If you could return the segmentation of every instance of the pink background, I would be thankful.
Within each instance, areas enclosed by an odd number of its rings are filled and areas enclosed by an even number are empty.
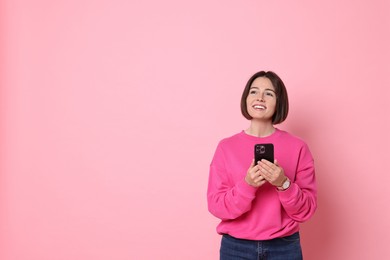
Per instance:
[[[248,78],[258,70],[275,70],[284,80],[289,92],[291,112],[286,122],[278,127],[305,138],[315,156],[319,191],[319,208],[313,219],[302,225],[302,242],[306,259],[389,259],[390,223],[389,194],[389,118],[390,2],[386,0],[329,1],[205,1],[56,0],[4,0],[0,2],[1,158],[0,193],[0,260],[83,259],[217,259],[220,239],[215,230],[218,220],[207,212],[206,191],[209,164],[218,141],[247,127],[249,122],[241,116],[239,108],[240,95]]]

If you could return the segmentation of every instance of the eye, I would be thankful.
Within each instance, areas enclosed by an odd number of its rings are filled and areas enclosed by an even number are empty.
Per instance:
[[[251,95],[257,94],[257,91],[255,90],[250,90],[249,94],[253,94]]]
[[[267,92],[265,93],[267,96],[274,97],[274,93],[272,92]]]

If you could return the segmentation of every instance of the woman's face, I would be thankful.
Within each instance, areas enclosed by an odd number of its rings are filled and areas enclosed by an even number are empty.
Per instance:
[[[264,77],[259,77],[254,80],[250,88],[249,93],[246,100],[247,106],[247,110],[250,116],[254,119],[265,121],[272,121],[272,116],[274,115],[276,107],[276,95],[275,90],[271,82],[268,78]]]

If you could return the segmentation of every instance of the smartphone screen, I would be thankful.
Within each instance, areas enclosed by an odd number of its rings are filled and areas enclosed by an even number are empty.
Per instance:
[[[269,143],[265,143],[267,144],[256,144],[254,148],[254,152],[255,164],[257,164],[257,162],[262,160],[263,159],[264,159],[270,162],[274,163],[274,148],[273,144]]]

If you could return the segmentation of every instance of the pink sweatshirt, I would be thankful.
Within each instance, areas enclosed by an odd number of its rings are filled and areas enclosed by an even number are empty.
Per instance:
[[[261,138],[248,135],[244,131],[221,141],[218,145],[210,167],[209,181],[207,195],[209,211],[221,221],[217,228],[218,234],[228,234],[237,238],[256,240],[264,240],[291,235],[299,230],[299,223],[307,220],[314,214],[317,205],[316,196],[317,192],[313,159],[308,147],[303,141],[282,130],[277,129],[274,133],[267,137]],[[258,188],[251,187],[244,179],[254,156],[254,145],[260,143],[274,143],[275,158],[284,170],[285,174],[291,181],[291,185],[286,191],[279,191],[268,182]]]

